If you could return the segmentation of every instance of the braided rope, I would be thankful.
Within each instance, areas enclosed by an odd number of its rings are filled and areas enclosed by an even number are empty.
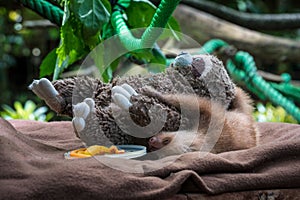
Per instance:
[[[140,39],[134,37],[127,26],[123,18],[122,9],[127,8],[130,4],[130,0],[119,0],[114,7],[114,11],[111,18],[113,26],[119,35],[122,42],[124,46],[128,49],[141,49],[145,47],[153,46],[156,41],[160,35],[162,31],[157,31],[157,29],[152,29],[155,27],[164,28],[166,25],[171,15],[181,0],[162,0],[153,17],[150,26],[146,29],[144,33]],[[63,12],[60,8],[50,3],[45,0],[17,0],[25,6],[33,10],[42,16],[48,19],[59,26],[62,24]]]
[[[276,90],[267,82],[260,76],[256,73],[257,67],[256,69],[255,63],[253,58],[249,53],[241,51],[240,51],[236,53],[235,58],[234,58],[236,62],[241,63],[244,68],[246,75],[247,75],[246,82],[250,82],[258,89],[275,104],[280,105],[289,113],[293,116],[299,121],[300,121],[300,110],[293,102],[289,100]]]
[[[58,7],[50,3],[45,0],[17,0],[25,6],[31,9],[36,12],[43,17],[49,20],[53,23],[59,25],[57,26],[61,26],[64,12]]]
[[[159,31],[156,30],[158,29],[152,29],[156,27],[161,28],[165,28],[173,12],[176,8],[180,1],[181,0],[162,0],[153,17],[151,22],[149,26],[145,31],[141,38],[142,42],[142,46],[153,46],[153,45],[162,33],[163,29],[159,29]]]
[[[227,70],[236,80],[245,82],[249,90],[256,94],[259,98],[264,100],[268,99],[275,104],[282,106],[285,110],[299,121],[300,121],[300,110],[293,102],[288,99],[275,89],[273,88],[271,84],[265,81],[261,76],[257,74],[257,68],[255,62],[253,58],[248,52],[238,51],[234,56],[233,60],[229,59],[226,64]],[[200,52],[204,53],[211,53],[222,47],[228,46],[228,44],[222,40],[218,39],[214,39],[204,44]],[[235,64],[242,65],[243,69],[239,69]]]
[[[118,34],[123,45],[128,49],[142,49],[146,47],[153,46],[160,35],[162,33],[154,29],[154,27],[164,28],[166,25],[171,15],[180,1],[181,0],[162,0],[153,17],[149,27],[145,31],[141,38],[142,39],[135,38],[130,31],[125,22],[122,15],[122,9],[128,7],[130,2],[129,0],[119,0],[117,4],[115,5],[111,20],[114,27]],[[262,98],[267,98],[276,104],[280,105],[284,108],[300,122],[300,110],[293,102],[289,100],[276,90],[260,76],[256,72],[256,66],[252,56],[246,52],[238,51],[233,59],[244,67],[244,71],[237,68],[231,59],[229,59],[226,66],[229,72],[230,73],[239,80],[245,81],[248,88]],[[25,6],[35,11],[43,17],[48,19],[59,26],[62,24],[63,12],[60,8],[44,0],[17,0]],[[211,53],[217,49],[224,46],[229,46],[225,41],[214,39],[216,40],[211,40],[205,44],[201,50],[202,53],[205,52]]]
[[[180,0],[162,0],[153,17],[151,22],[149,26],[145,31],[141,38],[141,39],[134,37],[127,26],[122,14],[122,9],[117,4],[114,8],[115,11],[112,14],[112,24],[115,29],[119,35],[119,37],[122,43],[128,50],[141,49],[148,47],[152,47],[158,38],[163,30],[159,31],[154,27],[163,28],[166,26],[168,21],[176,7],[179,4]],[[117,2],[125,8],[129,4],[122,5],[122,1]]]

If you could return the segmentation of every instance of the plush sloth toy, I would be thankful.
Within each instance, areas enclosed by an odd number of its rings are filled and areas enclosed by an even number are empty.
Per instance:
[[[156,74],[151,74],[144,76],[134,76],[119,78],[115,78],[109,83],[105,83],[100,80],[88,77],[77,77],[51,82],[44,78],[38,80],[34,80],[29,87],[33,92],[47,103],[50,108],[59,114],[73,117],[72,121],[76,135],[88,145],[135,144],[146,145],[149,138],[157,133],[164,131],[175,131],[190,126],[188,117],[182,115],[182,111],[159,100],[159,99],[146,95],[148,90],[154,90],[164,94],[187,94],[210,99],[221,104],[226,110],[234,109],[232,102],[236,94],[236,87],[229,77],[222,63],[216,57],[209,55],[202,55],[192,56],[187,53],[182,53],[176,57],[174,62],[164,72]]]

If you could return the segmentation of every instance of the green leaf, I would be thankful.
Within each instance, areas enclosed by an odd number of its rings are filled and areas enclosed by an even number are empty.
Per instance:
[[[61,42],[59,47],[56,51],[58,58],[59,62],[58,65],[62,65],[62,64],[68,57],[68,63],[70,64],[74,62],[80,58],[84,52],[84,48],[85,46],[83,40],[75,35],[74,30],[72,27],[73,21],[70,17],[69,19],[61,28]]]
[[[177,33],[180,33],[181,31],[179,24],[175,19],[174,17],[170,17],[170,19],[169,20],[166,28],[170,29],[171,32],[175,39],[179,41],[181,39],[181,35]]]
[[[96,51],[91,51],[89,55],[90,55],[90,56],[93,60],[100,73],[100,74],[104,73],[105,69],[104,62],[104,46],[102,45],[100,45],[98,46]]]
[[[166,65],[166,61],[165,57],[160,50],[157,45],[157,47],[156,47],[152,49],[144,49],[136,50],[132,52],[131,53],[132,56],[134,56],[134,59],[139,60],[145,63],[156,63],[164,65]]]
[[[144,28],[149,26],[151,22],[152,18],[156,11],[156,6],[151,3],[150,1],[146,0],[133,0],[130,5],[126,10],[127,18],[128,18],[127,23],[130,29],[131,28]],[[171,36],[176,37],[174,38],[178,40],[180,39],[180,35],[175,31],[180,32],[180,27],[177,21],[172,17],[171,16],[166,27],[165,28],[170,30],[168,31],[163,33],[161,39],[163,39]]]
[[[34,111],[33,113],[36,119],[37,118],[40,116],[45,114],[48,110],[48,108],[44,106],[43,106],[39,108]]]
[[[101,41],[101,36],[99,35],[100,33],[98,34],[84,39],[85,44],[89,47],[90,50],[94,49]]]
[[[263,104],[259,103],[256,106],[256,110],[253,114],[256,120],[260,122],[280,122],[293,123],[297,123],[297,120],[296,120],[283,109],[282,107],[278,106],[276,107],[274,106],[270,103],[268,103],[264,106]]]
[[[115,31],[111,23],[108,23],[103,26],[102,35],[103,40],[104,40],[113,36],[114,34],[115,36]]]
[[[17,116],[17,114],[15,110],[11,107],[5,104],[3,105],[2,106],[2,107],[5,112],[5,114],[11,116],[12,118],[16,116]]]
[[[119,58],[115,60],[105,69],[105,70],[102,75],[102,77],[104,81],[104,82],[108,82],[111,81],[112,77],[113,79],[113,73],[117,68],[119,64],[120,60]]]
[[[150,2],[146,0],[134,0],[136,1],[131,1],[130,6],[126,9],[127,19],[128,17],[127,23],[130,29],[131,28],[142,28],[147,27],[149,26],[156,9],[156,7]]]
[[[140,49],[133,51],[130,53],[134,58],[134,59],[142,61],[144,63],[149,63],[151,60],[152,58],[153,60],[154,56],[152,53],[151,49]]]
[[[26,118],[26,113],[22,105],[19,101],[15,101],[14,103],[14,107],[18,116],[21,118],[27,119]]]
[[[78,31],[73,28],[73,26],[78,28],[80,29],[81,24],[79,23],[72,16],[68,18],[68,19],[61,28],[61,39],[60,46],[56,49],[57,59],[55,65],[54,73],[53,78],[55,80],[58,78],[59,74],[71,64],[85,56],[88,52],[89,51],[86,46],[82,38],[82,37],[76,35]]]
[[[153,58],[149,61],[152,63],[158,63],[165,67],[166,69],[166,58],[159,48],[157,44],[156,47],[151,50],[153,55]]]
[[[59,65],[60,62],[58,57],[56,61],[53,77],[53,80],[57,80],[59,76],[62,72],[62,71],[68,67],[69,61],[69,57],[67,56],[63,62]]]
[[[120,62],[120,58],[118,58],[112,62],[110,66],[111,66],[112,71],[115,71],[117,68]]]
[[[54,113],[52,112],[48,112],[50,113],[47,113],[45,121],[48,121],[54,117]]]
[[[28,100],[25,102],[24,109],[26,113],[31,113],[35,110],[37,106],[36,105],[33,101],[29,100]]]
[[[148,64],[147,65],[147,70],[152,73],[158,73],[163,72],[166,68],[166,66],[158,63],[150,63]]]
[[[104,82],[108,82],[112,79],[113,73],[111,66],[108,66],[102,74],[102,77]]]
[[[1,117],[2,117],[6,120],[7,120],[16,119],[11,117],[11,116],[4,114],[6,113],[1,113]]]
[[[12,107],[11,107],[7,105],[2,105],[2,107],[4,111],[0,112],[0,116],[6,119],[21,119],[34,120],[47,121],[53,117],[55,115],[51,112],[46,115],[48,108],[44,106],[44,107],[37,108],[36,104],[32,101],[31,100],[27,100],[25,103],[24,108],[23,106],[19,101],[15,101],[14,104],[15,111]]]
[[[108,22],[110,18],[110,9],[109,2],[106,0],[70,0],[71,10],[80,21],[83,25],[83,34],[87,37],[92,36],[96,34],[102,29],[102,26]]]
[[[108,0],[101,0],[101,1],[106,9],[109,13],[110,15],[112,11],[112,10],[110,1]]]
[[[40,66],[40,78],[44,77],[45,76],[50,75],[54,72],[56,60],[57,59],[57,55],[56,50],[57,50],[56,48],[54,49],[49,53],[48,54],[43,60]]]

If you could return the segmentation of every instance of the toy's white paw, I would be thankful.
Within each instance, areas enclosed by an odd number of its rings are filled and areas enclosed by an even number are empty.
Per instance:
[[[180,67],[186,67],[191,65],[193,61],[193,58],[189,53],[183,52],[181,53],[176,57],[174,61],[174,65]]]
[[[43,78],[39,80],[35,80],[27,87],[31,90],[39,97],[46,102],[47,105],[53,110],[58,113],[59,113],[64,109],[65,99],[62,98],[49,80],[45,78]]]
[[[84,101],[73,106],[73,114],[74,116],[72,122],[74,127],[77,132],[81,132],[85,127],[86,123],[85,121],[88,116],[94,109],[95,104],[94,100],[90,98],[85,98]]]
[[[120,107],[125,110],[129,110],[129,107],[133,105],[132,104],[130,101],[131,96],[137,95],[137,93],[131,86],[127,84],[124,84],[120,86],[114,86],[112,89],[112,98],[114,103]]]
[[[27,87],[31,90],[38,96],[42,99],[45,100],[51,99],[55,98],[58,94],[58,93],[52,84],[48,79],[44,78],[43,78],[39,80],[35,80]]]

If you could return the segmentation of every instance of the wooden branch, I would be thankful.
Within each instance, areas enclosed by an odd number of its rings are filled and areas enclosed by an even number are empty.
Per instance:
[[[283,80],[281,76],[279,75],[274,74],[260,70],[257,71],[260,76],[261,76],[266,80],[274,82],[282,82]],[[300,81],[293,80],[292,79],[290,83],[294,85],[299,87],[300,85]]]
[[[28,20],[23,22],[23,27],[29,29],[45,28],[53,27],[57,27],[58,26],[52,23],[48,20]]]
[[[270,63],[286,61],[300,62],[300,42],[298,41],[272,36],[247,29],[241,27],[208,14],[188,6],[184,5],[179,5],[173,14],[180,24],[183,33],[198,41],[200,44],[204,44],[208,40],[215,38],[223,39],[225,41],[241,50],[247,51],[255,57],[262,59],[264,63],[270,64]]]
[[[271,73],[260,70],[257,71],[260,76],[261,76],[266,80],[274,82],[281,82],[283,81],[281,76],[280,75],[276,75]]]
[[[270,14],[258,14],[241,12],[225,6],[211,1],[200,0],[182,0],[181,3],[185,4],[203,11],[241,26],[256,30],[275,30],[292,29],[300,27],[300,13],[292,13]]]
[[[81,68],[77,70],[65,72],[60,75],[61,78],[68,78],[78,76],[85,76],[98,77],[99,75],[99,71],[97,67],[93,65],[91,66],[90,66],[86,68]]]

